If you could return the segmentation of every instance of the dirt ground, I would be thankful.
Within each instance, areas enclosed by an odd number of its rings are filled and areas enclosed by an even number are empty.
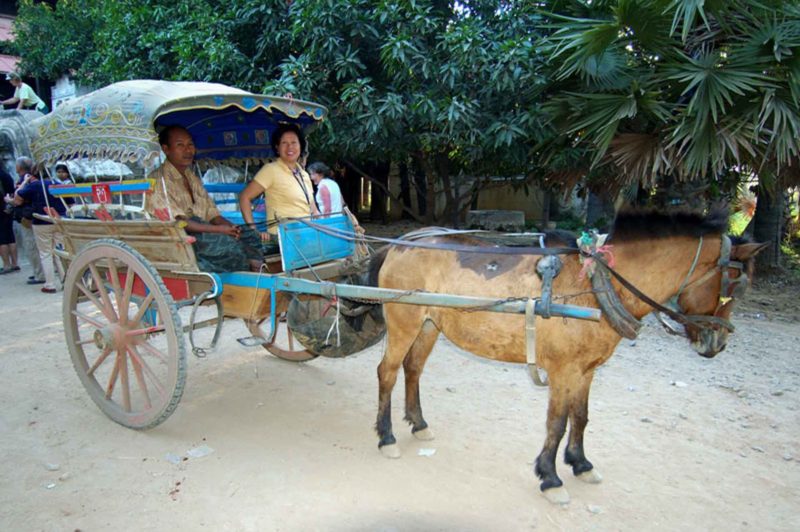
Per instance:
[[[304,530],[361,531],[470,530],[800,530],[800,370],[797,362],[800,328],[797,286],[761,283],[734,316],[737,329],[725,352],[710,361],[695,355],[686,342],[669,336],[649,320],[636,342],[623,341],[610,361],[597,373],[592,393],[586,452],[604,478],[602,485],[580,484],[562,464],[559,470],[573,501],[565,507],[553,506],[540,494],[532,463],[543,443],[547,390],[534,388],[524,367],[486,361],[462,352],[440,339],[422,380],[422,403],[436,440],[416,442],[401,420],[402,386],[395,391],[395,431],[404,456],[397,461],[381,457],[373,429],[378,391],[374,372],[381,356],[382,344],[347,359],[320,359],[300,364],[275,359],[260,348],[242,348],[235,338],[249,336],[241,322],[226,322],[220,348],[205,360],[190,356],[188,382],[180,407],[163,425],[138,433],[113,423],[94,405],[77,378],[64,342],[60,295],[48,295],[24,284],[24,273],[0,276],[0,328],[5,339],[0,350],[0,530]]]

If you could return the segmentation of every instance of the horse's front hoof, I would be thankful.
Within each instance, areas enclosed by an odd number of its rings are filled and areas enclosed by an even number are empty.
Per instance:
[[[381,452],[384,457],[393,459],[397,459],[401,457],[401,452],[397,444],[386,444],[388,445],[381,446],[380,449]]]
[[[592,469],[575,476],[576,478],[586,483],[591,484],[598,484],[602,482],[602,476],[594,469]]]
[[[563,486],[559,486],[545,490],[542,492],[546,499],[552,504],[565,505],[570,502],[570,497],[567,491]]]
[[[414,437],[418,440],[425,441],[429,441],[434,439],[435,437],[433,433],[429,428],[426,428],[412,433]]]

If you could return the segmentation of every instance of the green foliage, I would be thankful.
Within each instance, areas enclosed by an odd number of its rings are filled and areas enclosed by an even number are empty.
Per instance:
[[[701,178],[710,181],[734,167],[749,167],[758,173],[767,164],[779,169],[797,158],[800,147],[800,13],[798,3],[767,0],[623,0],[589,3],[574,1],[545,3],[551,23],[540,45],[551,57],[548,111],[563,134],[573,138],[575,147],[584,149],[589,174],[621,186],[638,182],[651,185],[667,174],[686,180]]]
[[[93,11],[100,0],[60,0],[55,11],[49,4],[32,0],[22,0],[18,2],[19,10],[15,23],[16,40],[14,44],[21,56],[20,71],[29,76],[54,79],[81,66],[83,61],[94,49],[92,19],[86,16],[87,12]]]

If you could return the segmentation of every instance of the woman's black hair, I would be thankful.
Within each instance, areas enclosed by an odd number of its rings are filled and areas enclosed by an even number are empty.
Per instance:
[[[283,135],[288,132],[292,132],[296,134],[299,140],[301,151],[301,155],[306,154],[306,139],[301,128],[295,124],[289,123],[280,123],[271,136],[271,146],[276,158],[278,155],[278,146]]]
[[[331,169],[323,162],[314,162],[307,167],[307,171],[309,174],[314,173],[320,174],[324,177],[331,177],[332,175]]]

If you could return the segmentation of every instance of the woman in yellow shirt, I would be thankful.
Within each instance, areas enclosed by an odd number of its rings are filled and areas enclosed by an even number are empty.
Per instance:
[[[298,162],[306,147],[306,142],[301,129],[293,124],[280,124],[272,135],[271,140],[272,149],[279,159],[262,167],[239,196],[240,207],[244,221],[255,228],[252,210],[252,201],[263,193],[265,197],[267,216],[267,226],[264,231],[260,231],[262,241],[269,244],[268,253],[278,253],[277,233],[279,220],[287,218],[302,217],[319,214],[315,201],[310,177]]]

